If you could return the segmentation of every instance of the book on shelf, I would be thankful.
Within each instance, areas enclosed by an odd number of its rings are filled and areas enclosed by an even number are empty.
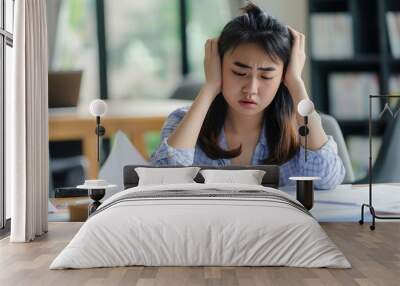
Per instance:
[[[388,31],[389,39],[389,43],[393,58],[400,58],[400,13],[398,12],[387,12],[386,15],[386,19]]]
[[[311,31],[312,35],[311,40],[311,48],[313,59],[343,59],[352,58],[354,54],[352,16],[348,13],[315,13],[311,15]]]
[[[330,113],[338,119],[341,120],[364,120],[369,118],[369,94],[379,94],[379,86],[377,74],[368,72],[357,73],[351,72],[329,73],[328,80],[329,103],[330,109]],[[380,103],[378,100],[372,104],[372,118],[375,119],[379,117]]]

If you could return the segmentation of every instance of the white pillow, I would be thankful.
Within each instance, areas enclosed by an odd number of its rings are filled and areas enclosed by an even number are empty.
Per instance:
[[[153,185],[176,184],[195,183],[194,179],[201,168],[197,167],[191,167],[169,168],[156,168],[138,167],[134,169],[137,173],[139,178],[138,186]]]
[[[205,178],[205,183],[229,183],[244,184],[257,185],[261,185],[264,176],[266,172],[262,170],[251,170],[253,169],[246,170],[231,170],[209,169],[204,170],[200,171],[201,175]]]

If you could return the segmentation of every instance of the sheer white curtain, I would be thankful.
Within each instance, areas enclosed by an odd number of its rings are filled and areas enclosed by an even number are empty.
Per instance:
[[[15,2],[14,43],[13,54],[15,63],[13,72],[12,93],[6,100],[6,162],[7,166],[6,179],[6,187],[11,189],[11,233],[10,242],[28,242],[47,231],[48,225],[47,219],[48,195],[48,87],[47,79],[48,73],[46,6],[46,0],[19,0]]]

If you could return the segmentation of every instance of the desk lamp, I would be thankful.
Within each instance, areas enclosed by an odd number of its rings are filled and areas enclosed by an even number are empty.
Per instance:
[[[106,189],[114,187],[116,186],[108,184],[106,180],[92,179],[94,180],[85,180],[84,184],[77,187],[83,189],[87,189],[90,198],[94,201],[89,207],[89,215],[91,215],[97,208],[101,204],[100,200],[104,197]],[[100,137],[105,135],[106,130],[100,123],[100,117],[106,113],[107,109],[107,105],[104,100],[97,99],[90,102],[90,113],[96,117],[96,124],[95,133],[97,136],[97,158],[98,166],[100,169]]]
[[[90,113],[94,116],[96,117],[96,126],[95,133],[97,136],[97,161],[99,165],[100,163],[100,154],[99,156],[100,150],[100,137],[105,135],[105,129],[104,127],[100,125],[100,117],[106,113],[107,107],[106,103],[102,100],[98,99],[91,101],[90,108]]]
[[[313,181],[321,178],[318,177],[304,176],[302,177],[291,177],[288,179],[296,181],[296,199],[300,202],[309,210],[313,207],[314,197],[314,192]],[[299,132],[300,136],[305,136],[305,144],[304,148],[305,150],[304,155],[304,159],[307,163],[307,137],[309,133],[308,122],[308,117],[314,110],[314,105],[312,101],[307,99],[302,99],[297,106],[297,110],[300,115],[304,117],[304,124],[299,128]]]
[[[304,153],[305,157],[305,162],[307,162],[307,135],[309,134],[308,121],[308,117],[314,110],[314,105],[311,100],[304,99],[299,102],[299,103],[297,108],[300,115],[303,116],[304,120],[304,125],[302,125],[299,129],[299,133],[300,135],[305,137],[305,151]]]

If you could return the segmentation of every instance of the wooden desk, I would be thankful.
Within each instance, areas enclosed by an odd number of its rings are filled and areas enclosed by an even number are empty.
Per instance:
[[[57,210],[55,212],[49,213],[49,220],[53,221],[72,222],[83,222],[87,220],[88,214],[88,207],[92,200],[88,197],[66,197],[64,198],[49,198],[50,201]]]
[[[361,204],[368,201],[368,185],[354,185],[347,184],[339,185],[335,190],[325,191],[315,191],[314,196],[315,197],[314,206],[311,212],[318,221],[323,222],[359,222],[361,211]],[[54,206],[63,206],[62,208],[58,207],[58,216],[64,215],[61,220],[83,221],[86,219],[88,206],[91,201],[89,197],[72,197],[68,198],[49,198]],[[400,205],[395,208],[386,209],[381,207],[381,203],[375,204],[377,214],[384,216],[400,216]],[[396,194],[400,187],[400,183],[388,183],[384,184],[374,184],[374,188],[385,186],[389,187],[391,186],[396,187]],[[285,192],[295,198],[295,187],[283,188]],[[389,201],[399,202],[400,194],[395,197],[391,196],[386,198]],[[344,203],[340,203],[343,193],[351,193]],[[381,194],[375,192],[375,202]],[[366,209],[366,218],[369,217],[369,210]],[[355,197],[353,191],[356,191],[360,195]],[[378,225],[384,221],[377,219]],[[366,222],[367,226],[371,223]]]
[[[101,118],[101,124],[105,127],[106,131],[105,138],[112,136],[116,131],[120,130],[127,134],[137,149],[146,158],[150,157],[147,153],[144,137],[145,133],[149,131],[160,131],[167,116],[174,110],[181,107],[190,105],[192,101],[167,99],[165,100],[159,100],[155,99],[150,101],[138,100],[107,100],[107,113]],[[97,154],[97,147],[95,131],[96,122],[94,117],[89,114],[89,104],[85,104],[76,108],[70,109],[51,109],[49,112],[49,141],[57,141],[82,140],[83,154],[89,162],[88,172],[88,179],[92,179],[96,178],[98,173]]]

